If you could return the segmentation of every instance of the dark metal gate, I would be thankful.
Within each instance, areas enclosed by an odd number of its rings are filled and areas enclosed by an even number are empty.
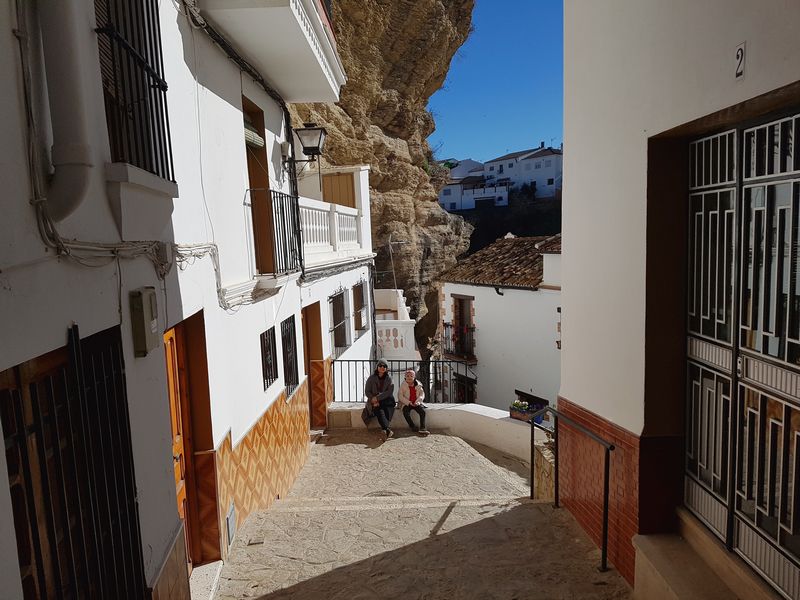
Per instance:
[[[68,346],[0,373],[0,409],[22,582],[25,598],[145,598],[145,586],[124,370],[119,328],[115,327],[80,341],[77,325],[70,330]]]
[[[756,126],[728,131],[690,143],[689,281],[687,354],[688,360],[685,503],[713,532],[788,598],[800,598],[800,247],[798,236],[800,229],[800,114]]]

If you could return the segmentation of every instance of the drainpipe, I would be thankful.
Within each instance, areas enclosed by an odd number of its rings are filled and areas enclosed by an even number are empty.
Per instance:
[[[61,221],[75,211],[84,199],[88,189],[92,164],[88,130],[88,95],[81,67],[80,50],[82,39],[91,29],[76,0],[59,0],[41,4],[39,14],[53,136],[52,161],[55,172],[49,184],[46,196],[47,213],[54,221]]]

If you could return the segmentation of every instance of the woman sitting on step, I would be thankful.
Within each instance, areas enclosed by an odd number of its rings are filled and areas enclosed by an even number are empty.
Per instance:
[[[388,362],[383,359],[378,359],[375,372],[369,376],[365,384],[365,395],[367,399],[366,415],[365,424],[373,416],[377,417],[386,439],[392,438],[393,433],[389,426],[395,410],[394,385],[392,378],[388,373]]]
[[[399,401],[402,406],[402,412],[404,417],[412,431],[425,435],[429,433],[426,428],[426,414],[424,402],[425,394],[422,384],[416,378],[416,372],[412,369],[408,369],[405,373],[404,381],[401,383],[398,397]],[[413,410],[419,415],[420,426],[418,428],[414,423],[410,415]]]

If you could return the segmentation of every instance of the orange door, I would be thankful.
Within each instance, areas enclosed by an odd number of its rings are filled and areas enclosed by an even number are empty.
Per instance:
[[[182,383],[181,370],[179,366],[179,351],[178,337],[174,328],[164,333],[171,424],[173,465],[176,489],[177,506],[179,517],[183,522],[186,541],[187,563],[192,563],[188,513],[187,496],[187,458],[186,437],[184,433],[184,421],[182,411],[183,406],[182,397],[184,392]]]

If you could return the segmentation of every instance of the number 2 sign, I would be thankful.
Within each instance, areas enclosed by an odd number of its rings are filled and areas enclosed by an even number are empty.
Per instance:
[[[745,47],[746,43],[742,42],[741,44],[737,46],[735,54],[735,80],[740,80],[744,78],[745,70],[745,53],[746,49]]]

